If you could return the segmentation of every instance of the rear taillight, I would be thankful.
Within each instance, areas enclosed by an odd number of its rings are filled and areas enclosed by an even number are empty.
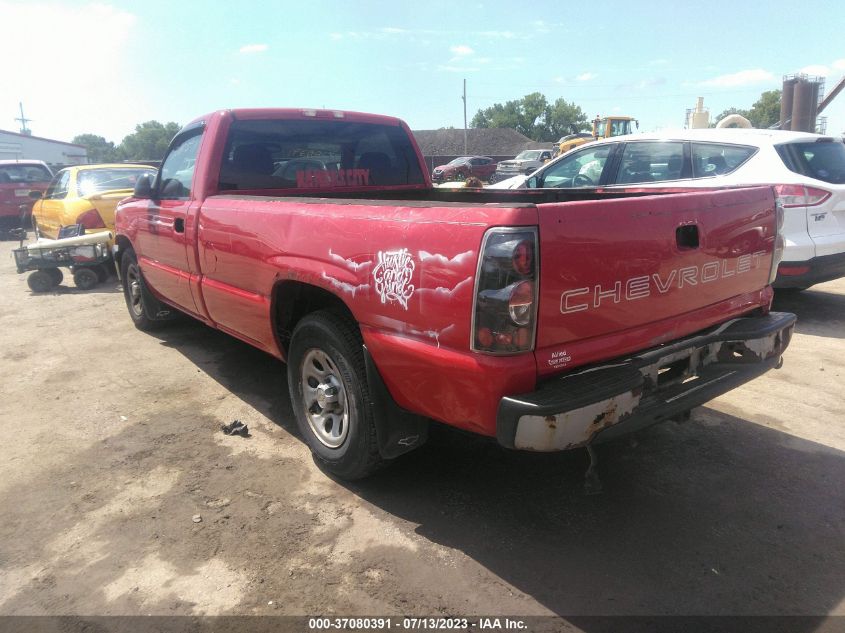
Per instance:
[[[769,279],[769,284],[773,283],[778,273],[778,266],[782,259],[785,245],[783,234],[784,220],[784,206],[779,197],[776,201],[776,227],[774,247]]]
[[[533,350],[537,315],[537,232],[535,228],[491,228],[484,236],[479,264],[473,312],[473,328],[471,348],[476,351],[498,354],[513,354]]]
[[[782,184],[774,186],[779,201],[784,208],[788,208],[806,206],[812,206],[820,204],[829,198],[831,193],[822,189],[796,184]]]
[[[107,228],[102,218],[97,209],[91,209],[79,215],[76,219],[76,223],[84,226],[86,230],[90,229]]]

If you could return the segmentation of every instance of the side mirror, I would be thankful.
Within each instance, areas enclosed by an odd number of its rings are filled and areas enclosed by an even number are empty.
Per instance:
[[[133,198],[144,199],[149,199],[153,197],[152,175],[146,174],[139,177],[135,185],[133,193]]]
[[[38,200],[42,198],[44,192],[40,191],[34,191],[34,190],[29,192],[28,197],[33,200]]]
[[[530,176],[525,182],[523,186],[526,188],[539,188],[539,180],[538,176]]]

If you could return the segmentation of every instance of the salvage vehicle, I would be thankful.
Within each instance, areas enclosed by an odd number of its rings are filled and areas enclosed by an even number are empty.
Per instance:
[[[143,175],[155,175],[156,169],[146,165],[117,163],[113,164],[81,165],[69,167],[58,172],[43,194],[39,191],[31,194],[36,200],[32,212],[32,225],[36,235],[56,240],[62,227],[80,224],[89,232],[114,230],[114,211],[118,201],[130,195],[139,177]]]
[[[117,205],[115,249],[129,315],[137,328],[150,331],[181,311],[287,362],[287,384],[298,425],[319,466],[338,477],[354,480],[424,443],[431,420],[493,438],[512,450],[553,451],[587,446],[685,412],[779,365],[792,333],[795,315],[770,311],[772,278],[781,254],[781,210],[772,187],[655,193],[549,189],[517,191],[451,190],[432,187],[421,154],[406,123],[392,117],[329,110],[241,109],[217,111],[192,121],[174,137],[156,179],[141,178],[132,196]],[[305,155],[322,166],[286,169]]]
[[[496,181],[512,177],[521,174],[529,174],[537,169],[552,158],[552,150],[536,149],[521,151],[514,159],[499,161],[495,174]]]
[[[786,249],[773,287],[800,290],[815,284],[845,276],[845,145],[840,139],[811,133],[771,130],[726,128],[722,129],[696,129],[646,134],[591,143],[549,163],[528,177],[518,177],[496,183],[493,188],[546,188],[601,187],[610,190],[649,189],[671,187],[705,188],[744,185],[772,185],[785,213],[784,237]]]
[[[434,183],[453,181],[463,181],[470,177],[474,176],[483,181],[492,182],[497,168],[497,164],[492,158],[484,156],[466,156],[456,158],[445,165],[441,165],[434,168],[431,178]]]
[[[33,192],[44,193],[54,175],[44,161],[32,160],[1,160],[0,165],[0,234],[5,234],[15,229],[25,228],[29,226],[31,209],[33,202],[30,196]]]

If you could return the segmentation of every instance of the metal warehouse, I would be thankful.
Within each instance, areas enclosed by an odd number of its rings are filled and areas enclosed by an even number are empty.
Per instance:
[[[53,166],[79,164],[88,164],[87,149],[80,145],[13,132],[0,129],[0,160],[13,160],[17,159],[40,160]]]

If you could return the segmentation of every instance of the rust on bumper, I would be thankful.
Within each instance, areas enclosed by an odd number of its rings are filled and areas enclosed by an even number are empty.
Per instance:
[[[771,313],[765,316],[736,319],[711,330],[623,359],[573,372],[546,382],[532,393],[503,398],[500,403],[497,424],[497,437],[500,443],[510,448],[538,451],[566,450],[610,439],[682,413],[756,377],[777,366],[790,340],[796,317],[788,313]]]

